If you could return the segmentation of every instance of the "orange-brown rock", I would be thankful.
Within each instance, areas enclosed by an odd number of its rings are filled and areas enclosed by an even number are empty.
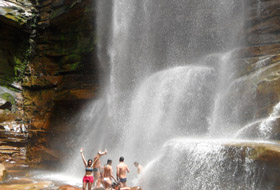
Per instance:
[[[32,146],[28,151],[28,156],[27,161],[30,162],[30,166],[35,166],[38,164],[42,163],[46,163],[46,162],[50,165],[56,163],[58,163],[60,158],[60,154],[54,150],[52,149],[46,148],[46,147],[42,145],[37,146],[36,145]],[[41,144],[40,141],[39,143]]]
[[[80,188],[69,185],[63,185],[59,187],[58,190],[80,190]]]
[[[47,189],[51,187],[53,183],[49,181],[43,181],[39,182],[36,182],[24,184],[0,184],[0,189],[3,190],[21,190],[26,189],[39,190],[43,190]]]
[[[251,57],[262,56],[269,55],[280,54],[280,44],[276,43],[278,44],[273,44],[263,45],[253,46],[245,48],[239,50],[238,53],[241,57],[247,58]]]
[[[6,182],[8,184],[29,184],[34,183],[34,180],[30,178],[23,177],[21,178],[14,178]]]
[[[7,176],[7,172],[5,166],[2,164],[0,164],[0,181],[1,181],[5,180]]]
[[[41,153],[37,147],[45,147],[55,137],[60,136],[62,132],[69,131],[69,126],[62,124],[57,125],[57,120],[62,119],[56,116],[58,108],[65,119],[70,118],[74,111],[68,112],[75,107],[80,107],[88,100],[92,99],[96,96],[98,88],[98,83],[96,71],[97,63],[95,52],[96,48],[95,29],[92,23],[94,12],[94,1],[87,0],[81,1],[72,0],[66,1],[52,0],[46,1],[39,1],[35,6],[38,11],[38,19],[36,25],[36,34],[34,49],[36,53],[28,63],[22,85],[23,87],[23,102],[24,118],[29,125],[29,139],[28,162],[34,159],[36,163],[47,161],[47,159],[43,160],[40,156]],[[49,155],[45,155],[44,158],[49,158],[51,163],[54,159]]]

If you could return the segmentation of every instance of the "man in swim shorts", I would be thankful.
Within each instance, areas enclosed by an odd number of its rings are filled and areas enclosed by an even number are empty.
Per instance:
[[[113,174],[113,170],[111,164],[112,164],[112,160],[108,159],[107,162],[107,163],[104,167],[104,176],[103,183],[106,190],[109,189],[111,189],[112,182],[112,178],[116,181],[117,181],[113,175],[112,172]]]
[[[120,157],[119,162],[120,162],[117,167],[117,179],[120,181],[121,187],[126,187],[127,177],[126,179],[126,175],[127,171],[129,173],[130,171],[128,167],[124,162],[124,157]]]

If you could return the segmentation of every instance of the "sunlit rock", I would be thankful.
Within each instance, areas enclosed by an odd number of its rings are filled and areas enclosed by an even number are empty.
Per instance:
[[[32,15],[32,10],[31,12],[32,5],[31,3],[26,1],[24,4],[20,4],[15,1],[0,1],[0,20],[8,23],[14,25],[21,25],[26,24],[29,19],[30,19]]]
[[[5,166],[2,164],[0,164],[0,181],[1,181],[5,180],[7,176],[7,172]]]
[[[80,188],[69,185],[64,185],[62,186],[61,186],[57,189],[60,190],[80,190]]]
[[[53,183],[49,181],[39,181],[41,182],[36,182],[24,184],[0,184],[0,189],[7,190],[21,190],[26,189],[41,190],[48,189],[52,187],[53,185]]]
[[[13,178],[9,180],[6,182],[4,183],[11,184],[30,184],[35,182],[33,179],[24,177],[19,177],[21,178]]]

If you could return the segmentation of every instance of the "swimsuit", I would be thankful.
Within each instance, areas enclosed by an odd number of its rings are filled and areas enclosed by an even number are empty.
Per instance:
[[[83,178],[83,182],[88,183],[93,183],[94,181],[94,180],[93,176],[87,175],[86,174]],[[86,172],[93,172],[94,169],[91,167],[86,167],[85,171],[86,169]]]
[[[99,170],[99,168],[93,168],[93,172],[98,172]]]
[[[126,178],[120,178],[120,182],[124,183],[128,180]]]
[[[86,170],[86,172],[93,172],[93,168],[89,167],[87,167]]]
[[[106,177],[105,176],[104,181],[109,181],[111,179]]]
[[[86,174],[83,178],[83,182],[88,183],[93,183],[94,181],[94,180],[93,176],[86,176]]]

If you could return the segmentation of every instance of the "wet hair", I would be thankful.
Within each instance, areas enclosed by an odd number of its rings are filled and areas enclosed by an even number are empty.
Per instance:
[[[107,160],[107,164],[109,164],[113,162],[111,161],[113,160],[109,159]]]
[[[92,159],[88,159],[88,164],[91,160],[91,163],[93,163],[93,160]]]
[[[134,165],[138,166],[140,164],[136,161],[135,160]]]
[[[124,161],[124,157],[122,155],[119,159],[120,162],[123,162]]]

